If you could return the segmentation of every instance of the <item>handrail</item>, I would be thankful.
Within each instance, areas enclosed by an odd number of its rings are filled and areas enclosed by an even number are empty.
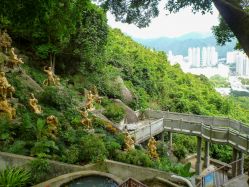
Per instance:
[[[230,129],[234,129],[240,132],[240,133],[249,134],[249,125],[247,125],[239,121],[235,120],[225,117],[216,117],[200,115],[191,114],[181,113],[171,112],[167,111],[153,110],[146,110],[145,113],[149,118],[165,118],[178,119],[182,119],[191,122],[201,122],[205,124],[214,126],[223,127],[221,126],[232,128]]]
[[[245,134],[240,132],[241,126],[239,128],[232,128],[232,126],[223,124],[221,126],[217,124],[216,118],[212,117],[212,124],[209,120],[204,121],[209,123],[200,122],[200,115],[198,118],[197,122],[192,119],[196,119],[191,117],[192,121],[189,121],[185,119],[179,118],[175,119],[175,117],[171,115],[171,117],[169,112],[166,112],[167,116],[163,111],[156,111],[164,115],[159,115],[154,111],[150,113],[156,120],[147,125],[142,127],[135,130],[132,134],[135,138],[136,143],[142,142],[152,136],[159,134],[165,130],[185,134],[198,136],[210,141],[218,143],[222,143],[229,144],[234,147],[241,151],[249,153],[249,133]],[[183,114],[189,116],[189,114]],[[247,126],[246,128],[249,130],[249,128]],[[173,114],[178,114],[177,112]],[[161,116],[161,119],[158,119]]]

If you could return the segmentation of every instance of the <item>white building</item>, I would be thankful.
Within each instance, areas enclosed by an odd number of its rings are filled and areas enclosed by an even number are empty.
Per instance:
[[[232,54],[234,54],[234,58],[232,60],[234,60],[233,64],[235,61],[236,65],[236,72],[237,76],[248,77],[249,77],[249,59],[245,53],[238,51],[237,51]],[[229,62],[231,62],[231,58],[230,60],[229,58]]]
[[[218,63],[218,54],[215,49],[215,47],[203,47],[201,52],[199,47],[195,48],[189,48],[188,51],[188,56],[189,62],[192,66],[193,67],[197,68],[198,67],[207,67],[216,66]]]
[[[218,53],[216,51],[215,47],[203,47],[202,50],[202,66],[205,67],[216,66],[218,63]]]
[[[200,67],[201,63],[200,60],[201,62],[200,53],[200,48],[198,47],[196,48],[188,48],[188,60],[192,67]]]

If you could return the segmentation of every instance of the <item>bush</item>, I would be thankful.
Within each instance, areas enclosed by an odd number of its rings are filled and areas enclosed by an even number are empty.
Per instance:
[[[115,157],[116,153],[116,151],[121,149],[121,145],[114,140],[116,139],[108,138],[105,140],[105,146],[108,152],[108,157],[109,159],[113,159]]]
[[[31,173],[28,171],[24,169],[16,167],[12,168],[8,168],[10,167],[7,168],[0,172],[0,186],[3,187],[22,187],[29,186],[29,184],[31,180]]]
[[[64,155],[62,157],[62,161],[67,163],[74,164],[78,162],[79,160],[80,151],[77,145],[71,145],[69,148],[64,151]]]
[[[37,159],[31,161],[29,165],[30,165],[30,167],[32,175],[32,180],[33,184],[36,184],[40,182],[44,181],[50,176],[51,166],[49,164],[48,160],[44,159],[42,155],[43,154],[39,155]]]
[[[211,144],[210,149],[211,157],[222,161],[223,162],[230,163],[232,160],[232,148],[230,146],[224,145],[215,144]]]
[[[124,109],[116,104],[114,103],[112,103],[108,105],[105,108],[105,110],[103,114],[110,120],[116,123],[120,122],[124,117],[125,113]]]
[[[115,157],[115,160],[126,163],[131,164],[132,164],[145,167],[151,167],[153,166],[153,162],[147,153],[143,150],[137,150],[136,149],[126,152],[121,151],[117,151],[117,153]]]
[[[180,144],[173,144],[173,148],[174,146],[173,151],[174,155],[180,160],[184,158],[185,158],[188,153],[188,151],[184,145]]]
[[[80,156],[79,156],[81,161],[90,162],[102,161],[103,160],[106,158],[108,153],[104,144],[103,140],[98,137],[94,135],[87,135],[83,137],[82,137],[80,141],[80,151],[81,149]]]
[[[25,149],[26,142],[24,141],[19,140],[15,141],[13,145],[12,144],[8,150],[8,152],[10,152],[16,154],[26,155],[28,152],[29,151]]]
[[[47,87],[44,92],[43,92],[40,100],[42,101],[40,102],[47,104],[48,106],[56,108],[58,110],[63,111],[68,109],[66,108],[69,108],[73,106],[72,93],[69,92],[69,90],[59,89],[55,87]]]

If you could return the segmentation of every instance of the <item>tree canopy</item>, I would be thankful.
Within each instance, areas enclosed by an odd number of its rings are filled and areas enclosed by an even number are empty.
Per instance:
[[[231,37],[231,33],[227,33],[227,27],[223,32],[225,22],[233,34],[238,40],[241,46],[249,57],[249,16],[248,11],[249,4],[247,0],[169,0],[165,2],[165,8],[169,13],[173,13],[178,12],[180,9],[191,6],[193,13],[198,12],[204,14],[208,12],[212,12],[212,4],[213,2],[223,19],[224,22],[218,27],[214,33],[217,34],[218,42],[223,43]],[[139,27],[144,27],[149,25],[151,18],[158,16],[159,12],[158,7],[160,0],[143,0],[139,1],[127,0],[126,1],[100,0],[104,8],[109,10],[115,15],[117,20],[123,22],[136,24]]]

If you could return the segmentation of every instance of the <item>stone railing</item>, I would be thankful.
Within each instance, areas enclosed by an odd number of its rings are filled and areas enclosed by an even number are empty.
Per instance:
[[[140,143],[148,139],[152,136],[154,136],[162,132],[163,132],[164,128],[164,121],[162,117],[161,119],[155,120],[150,123],[147,125],[137,129],[133,132],[131,132],[131,134],[134,138],[136,142],[136,143]]]
[[[249,125],[247,125],[239,121],[233,120],[229,118],[221,117],[215,117],[200,115],[189,114],[183,113],[170,112],[166,111],[152,110],[146,110],[145,115],[149,118],[161,118],[177,120],[182,119],[183,121],[196,122],[202,123],[206,125],[211,125],[217,127],[223,127],[230,128],[244,134],[249,134]]]
[[[244,152],[249,153],[249,127],[242,123],[237,121],[226,118],[211,117],[177,113],[161,111],[147,110],[146,113],[147,118],[159,119],[154,121],[149,124],[138,129],[131,134],[134,136],[136,143],[140,143],[148,139],[152,136],[154,136],[161,133],[165,130],[170,132],[174,132],[198,136],[210,141],[217,143],[229,144],[235,148]]]

